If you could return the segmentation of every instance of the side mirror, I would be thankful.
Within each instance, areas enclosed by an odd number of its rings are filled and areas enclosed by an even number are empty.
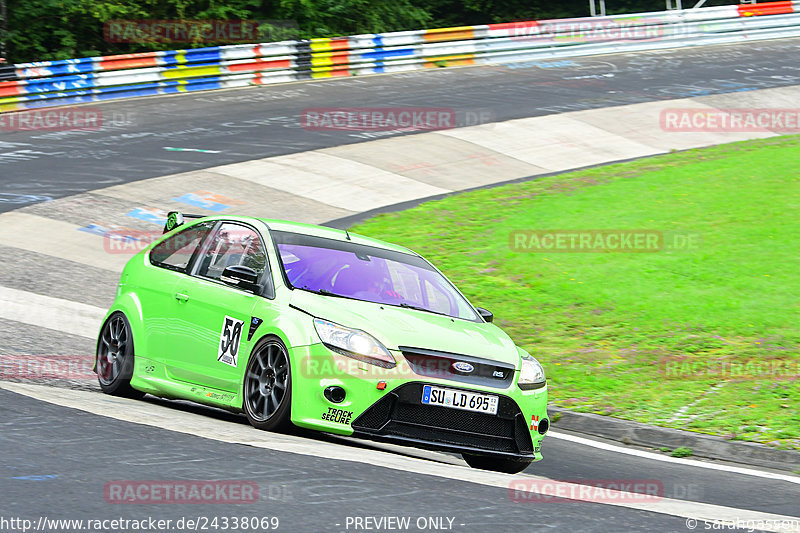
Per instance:
[[[493,313],[492,313],[486,309],[480,307],[476,307],[476,309],[484,320],[485,322],[489,323],[493,322],[494,317]]]
[[[239,265],[236,265],[225,268],[220,279],[225,283],[257,294],[260,290],[258,283],[258,275],[256,271],[250,267]]]

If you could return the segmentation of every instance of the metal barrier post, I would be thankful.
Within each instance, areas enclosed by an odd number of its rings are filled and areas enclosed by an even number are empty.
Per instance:
[[[590,13],[592,17],[599,16],[606,16],[606,11],[605,0],[599,0],[599,14],[596,3],[596,0],[590,0]]]
[[[6,61],[6,48],[7,22],[7,17],[6,0],[0,0],[0,64]]]

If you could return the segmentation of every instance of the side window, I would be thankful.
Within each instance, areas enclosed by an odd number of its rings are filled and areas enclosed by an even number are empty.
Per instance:
[[[259,275],[259,283],[263,282],[268,273],[266,251],[263,243],[257,232],[251,228],[233,223],[224,223],[212,238],[205,250],[196,275],[215,280],[219,280],[225,268],[238,265],[250,267]]]
[[[185,272],[192,257],[200,244],[214,226],[214,222],[204,222],[190,227],[179,232],[158,244],[151,250],[149,255],[151,264],[161,267],[181,272]]]

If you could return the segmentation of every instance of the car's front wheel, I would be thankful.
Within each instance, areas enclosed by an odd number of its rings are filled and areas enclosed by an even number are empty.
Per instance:
[[[131,387],[130,380],[133,374],[134,364],[134,350],[133,339],[129,322],[123,313],[118,312],[111,315],[102,328],[97,344],[96,363],[95,367],[101,389],[108,394],[138,399],[146,394]]]
[[[532,462],[532,459],[525,459],[519,460],[502,457],[462,454],[463,458],[471,468],[507,473],[514,474],[524,471]]]
[[[278,338],[269,337],[260,341],[253,350],[245,374],[243,386],[243,403],[244,411],[251,425],[258,429],[273,431],[287,430],[291,425],[290,419],[291,409],[291,371],[288,353],[284,345]]]

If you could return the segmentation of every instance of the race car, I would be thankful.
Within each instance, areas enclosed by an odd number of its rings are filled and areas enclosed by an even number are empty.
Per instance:
[[[491,312],[475,306],[435,267],[410,249],[336,229],[287,221],[235,216],[196,216],[170,212],[163,234],[131,259],[122,272],[115,299],[98,335],[95,369],[102,390],[109,394],[138,398],[148,393],[163,398],[188,400],[243,413],[255,428],[280,432],[295,426],[332,433],[458,453],[473,467],[516,474],[541,457],[541,442],[548,429],[546,376],[539,362],[519,347],[494,323]]]

